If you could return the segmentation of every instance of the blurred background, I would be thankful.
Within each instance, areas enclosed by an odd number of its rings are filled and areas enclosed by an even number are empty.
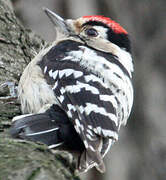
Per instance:
[[[135,66],[134,81],[135,97],[133,110],[127,125],[126,128],[121,128],[119,141],[115,144],[105,158],[107,170],[105,174],[99,174],[96,170],[92,170],[82,176],[82,180],[156,180],[166,180],[166,0],[83,0],[13,0],[16,12],[23,24],[34,31],[49,42],[54,40],[55,35],[54,30],[52,25],[42,10],[42,7],[47,7],[54,11],[64,18],[77,18],[84,15],[88,15],[97,14],[107,16],[120,23],[129,33],[132,42],[133,56]]]

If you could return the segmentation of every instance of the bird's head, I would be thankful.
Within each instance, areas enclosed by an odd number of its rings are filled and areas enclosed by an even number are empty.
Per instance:
[[[66,36],[72,36],[79,39],[89,46],[95,49],[106,52],[112,52],[115,47],[115,50],[117,46],[127,51],[128,52],[130,52],[130,43],[127,31],[117,23],[109,18],[102,16],[96,15],[88,16],[84,16],[75,20],[69,19],[65,20],[58,15],[48,9],[44,9],[46,13],[49,17],[55,27],[57,32]]]

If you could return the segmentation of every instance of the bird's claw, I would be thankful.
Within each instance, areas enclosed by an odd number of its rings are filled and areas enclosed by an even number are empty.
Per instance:
[[[2,89],[6,87],[8,87],[9,91],[9,94],[11,95],[7,96],[2,96],[1,95],[0,100],[4,101],[8,101],[12,100],[17,99],[18,95],[17,97],[17,87],[14,82],[8,81],[6,82],[5,82],[1,84],[0,85],[0,89]]]

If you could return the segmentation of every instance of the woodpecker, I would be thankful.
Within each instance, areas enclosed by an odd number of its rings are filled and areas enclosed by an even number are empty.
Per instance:
[[[78,162],[78,170],[83,173],[94,166],[101,172],[105,172],[105,167],[103,159],[111,147],[118,139],[118,135],[121,125],[125,125],[130,114],[133,102],[133,88],[132,84],[133,64],[132,60],[129,36],[126,30],[117,23],[109,18],[100,15],[84,16],[75,20],[69,19],[65,20],[53,12],[48,9],[44,10],[51,20],[56,30],[56,39],[50,46],[39,52],[27,66],[24,71],[19,82],[18,89],[18,96],[21,103],[21,107],[23,114],[14,118],[10,132],[13,137],[20,138],[32,141],[38,141],[47,144],[50,149],[58,148],[79,153]]]

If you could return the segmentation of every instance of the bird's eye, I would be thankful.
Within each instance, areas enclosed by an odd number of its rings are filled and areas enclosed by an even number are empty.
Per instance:
[[[98,36],[98,32],[93,28],[88,28],[90,29],[86,29],[85,32],[88,36],[90,36],[94,37]]]

